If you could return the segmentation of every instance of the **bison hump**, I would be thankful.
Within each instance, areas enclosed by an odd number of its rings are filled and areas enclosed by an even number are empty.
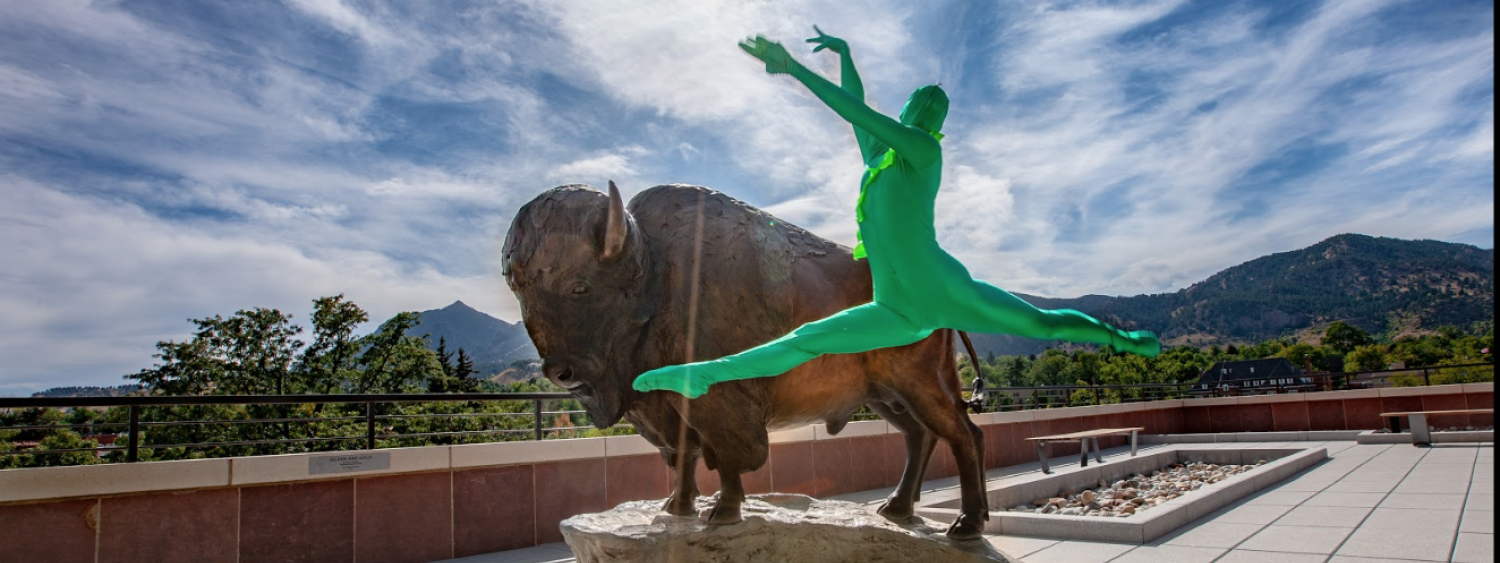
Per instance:
[[[794,309],[807,300],[805,295],[798,299],[798,292],[819,292],[848,285],[837,280],[849,277],[854,263],[849,250],[722,193],[702,186],[667,184],[647,189],[633,198],[627,206],[648,246],[657,271],[666,274],[676,302],[688,295],[693,286],[687,279],[693,271],[699,272],[697,317],[701,335],[716,341],[709,346],[730,354],[769,340],[795,328],[798,315]],[[848,298],[831,295],[827,298],[843,304]],[[844,308],[832,305],[829,313]],[[705,349],[708,358],[718,356]]]

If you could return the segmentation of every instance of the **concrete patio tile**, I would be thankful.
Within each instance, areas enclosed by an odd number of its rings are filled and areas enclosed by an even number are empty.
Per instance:
[[[1421,494],[1465,494],[1470,486],[1466,479],[1462,481],[1439,481],[1435,480],[1421,481],[1405,481],[1395,488],[1394,492],[1398,493]]]
[[[1278,505],[1293,506],[1301,504],[1316,495],[1326,494],[1328,493],[1316,493],[1309,491],[1282,491],[1276,490],[1259,494],[1250,499],[1246,504],[1261,505]]]
[[[1423,457],[1421,463],[1425,465],[1430,464],[1461,464],[1472,465],[1476,459],[1477,451],[1472,448],[1463,448],[1437,447],[1435,448],[1430,448],[1427,455]]]
[[[1382,493],[1354,493],[1324,492],[1311,497],[1302,505],[1307,506],[1346,507],[1359,507],[1372,508],[1378,505],[1386,495]]]
[[[1482,472],[1476,471],[1471,478],[1472,484],[1493,484],[1495,477],[1493,472],[1486,471]]]
[[[1304,479],[1318,481],[1337,482],[1354,469],[1352,465],[1347,467],[1341,466],[1333,466],[1323,465],[1301,475],[1298,479]]]
[[[1209,522],[1190,527],[1173,535],[1160,544],[1196,547],[1221,548],[1231,548],[1258,532],[1263,526],[1255,524],[1241,524]]]
[[[1221,548],[1210,548],[1164,545],[1158,546],[1140,546],[1109,562],[1112,563],[1210,563],[1227,551]]]
[[[1058,540],[1054,540],[1017,536],[985,535],[983,539],[997,550],[1014,557],[1022,558],[1061,542]]]
[[[1208,516],[1208,520],[1217,523],[1257,524],[1264,525],[1271,523],[1295,507],[1288,505],[1243,505],[1230,508]]]
[[[1465,495],[1461,494],[1411,494],[1410,493],[1390,493],[1378,506],[1382,508],[1440,509],[1451,510],[1461,509],[1464,505]]]
[[[1493,493],[1483,494],[1473,494],[1469,494],[1466,506],[1466,510],[1483,510],[1494,511],[1495,502]]]
[[[1392,474],[1403,475],[1409,472],[1417,465],[1416,460],[1398,460],[1381,457],[1377,457],[1366,461],[1350,474],[1350,476]]]
[[[1426,470],[1419,468],[1411,472],[1401,483],[1401,485],[1430,482],[1455,482],[1467,484],[1473,478],[1473,472],[1462,466],[1461,470],[1442,471]]]
[[[1456,535],[1460,511],[1454,510],[1431,510],[1379,508],[1374,511],[1337,552],[1338,555],[1362,557],[1381,557],[1430,561],[1447,561]]]
[[[1022,558],[1023,563],[1104,563],[1136,547],[1135,545],[1107,543],[1067,541],[1050,546],[1028,556]]]
[[[1494,534],[1494,512],[1491,510],[1465,510],[1462,515],[1460,527],[1460,532]]]
[[[1422,472],[1414,471],[1398,484],[1397,488],[1407,485],[1412,485],[1428,483],[1452,483],[1460,488],[1459,493],[1467,489],[1473,477],[1470,472]]]
[[[1430,476],[1467,476],[1472,474],[1474,466],[1471,462],[1448,464],[1428,464],[1424,462],[1419,464],[1411,470],[1410,475],[1419,477]]]
[[[1347,475],[1339,480],[1342,482],[1365,481],[1363,482],[1400,482],[1406,477],[1409,472],[1409,468],[1386,471],[1377,471],[1357,470]]]
[[[1274,522],[1278,526],[1342,527],[1351,528],[1357,527],[1371,511],[1371,508],[1357,507],[1299,506],[1295,508]]]
[[[1397,485],[1397,481],[1393,480],[1387,481],[1342,481],[1332,484],[1323,491],[1328,492],[1361,493],[1387,493],[1393,490]]]
[[[1376,558],[1356,557],[1335,555],[1335,556],[1329,559],[1327,563],[1412,563],[1413,560]]]
[[[1494,534],[1460,533],[1451,560],[1456,563],[1486,563],[1495,561],[1494,550]]]
[[[438,563],[571,563],[576,561],[571,552],[564,543],[559,542],[515,550],[477,555],[443,561]]]
[[[1295,553],[1303,553],[1332,554],[1354,529],[1338,527],[1286,526],[1272,524],[1239,545],[1237,549]]]
[[[1264,563],[1268,562],[1285,563],[1322,563],[1327,556],[1319,554],[1311,554],[1257,551],[1236,549],[1228,552],[1215,563]]]
[[[1332,485],[1336,484],[1336,480],[1297,479],[1295,480],[1284,481],[1274,486],[1274,491],[1287,492],[1319,492],[1325,490]]]
[[[1311,444],[1311,447],[1320,447],[1325,448],[1330,455],[1340,454],[1358,445],[1357,442],[1349,441],[1330,441]]]

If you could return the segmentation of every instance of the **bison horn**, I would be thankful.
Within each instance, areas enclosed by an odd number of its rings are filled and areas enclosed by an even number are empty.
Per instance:
[[[609,204],[601,250],[601,260],[610,261],[622,255],[624,252],[628,236],[628,217],[620,194],[612,179],[609,183]]]

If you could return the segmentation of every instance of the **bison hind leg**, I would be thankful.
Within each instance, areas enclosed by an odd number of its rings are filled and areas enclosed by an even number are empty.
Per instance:
[[[869,407],[884,419],[904,434],[907,456],[901,480],[896,489],[877,511],[882,517],[899,524],[910,523],[915,517],[915,506],[920,497],[920,485],[936,444],[936,437],[912,415],[900,401],[883,402],[878,401],[869,403]]]
[[[948,538],[957,541],[981,540],[987,517],[981,517],[966,513],[961,513],[959,517],[950,525],[945,534]]]
[[[829,435],[836,435],[844,429],[849,422],[849,418],[829,418],[824,421],[826,429]]]

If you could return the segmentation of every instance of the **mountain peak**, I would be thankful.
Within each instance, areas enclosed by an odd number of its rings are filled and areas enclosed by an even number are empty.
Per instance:
[[[497,372],[511,361],[536,358],[537,354],[523,326],[519,323],[512,324],[472,308],[460,300],[440,309],[420,312],[420,324],[407,332],[409,336],[428,335],[428,346],[436,346],[440,339],[445,340],[449,351],[461,349],[466,351],[483,373]]]

